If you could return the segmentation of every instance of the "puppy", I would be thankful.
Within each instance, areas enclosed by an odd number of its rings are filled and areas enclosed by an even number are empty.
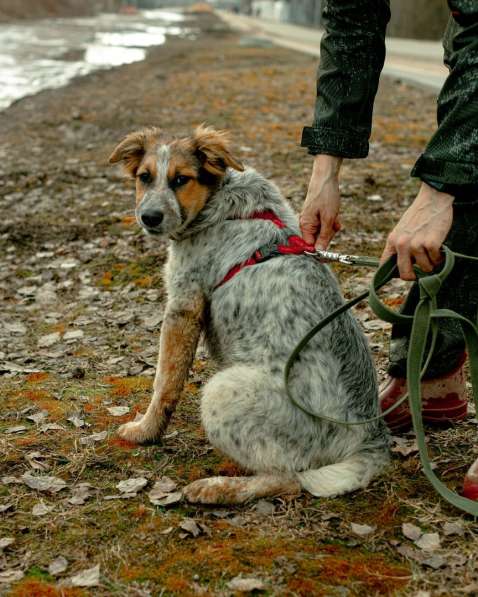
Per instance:
[[[142,443],[158,441],[166,429],[180,397],[201,333],[221,370],[204,386],[201,401],[202,422],[211,443],[255,475],[248,477],[216,477],[194,481],[183,490],[188,501],[204,503],[241,503],[256,498],[305,490],[316,496],[331,497],[365,487],[388,461],[388,436],[383,420],[349,427],[313,418],[291,403],[284,390],[283,371],[289,354],[301,337],[319,320],[343,303],[337,283],[328,267],[303,254],[287,251],[299,238],[297,218],[275,185],[250,168],[245,169],[232,152],[226,133],[201,126],[188,138],[168,138],[155,128],[129,134],[112,152],[110,163],[122,163],[127,173],[136,180],[136,218],[148,235],[171,239],[165,273],[168,298],[161,332],[159,358],[152,399],[143,419],[120,426],[119,435],[130,442]],[[366,341],[353,317],[347,313],[334,320],[309,345],[295,365],[290,378],[291,391],[309,411],[350,422],[365,420],[379,414],[376,376]]]

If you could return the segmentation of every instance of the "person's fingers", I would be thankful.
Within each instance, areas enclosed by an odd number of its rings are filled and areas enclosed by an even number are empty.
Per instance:
[[[417,279],[413,270],[412,258],[410,250],[410,245],[408,239],[398,239],[396,246],[397,250],[397,263],[401,280],[409,281]]]
[[[320,221],[318,213],[315,217],[311,217],[305,214],[301,214],[299,221],[300,228],[302,236],[305,242],[311,245],[314,245],[316,240],[317,235],[320,225]]]
[[[333,229],[335,232],[339,232],[342,228],[342,224],[339,217],[337,216],[334,221],[333,225]]]
[[[443,260],[443,255],[441,251],[441,247],[439,243],[433,242],[428,242],[425,246],[426,251],[431,262],[435,266],[439,265]]]
[[[328,245],[335,234],[334,226],[333,225],[334,221],[329,219],[324,219],[321,224],[320,228],[320,232],[319,236],[315,245],[317,249],[323,250],[327,249]]]
[[[388,238],[384,249],[380,258],[380,265],[381,265],[387,261],[390,257],[396,254],[396,250],[394,245],[390,240]]]
[[[429,272],[433,271],[434,267],[433,263],[430,260],[427,253],[423,247],[411,245],[411,255],[418,267],[424,272]]]

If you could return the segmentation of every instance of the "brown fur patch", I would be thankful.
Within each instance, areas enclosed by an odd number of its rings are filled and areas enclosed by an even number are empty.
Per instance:
[[[195,155],[197,156],[203,168],[211,174],[222,176],[228,166],[239,171],[243,171],[244,167],[240,161],[234,157],[231,151],[229,135],[226,131],[219,131],[201,124],[193,133],[192,140]]]
[[[209,188],[199,183],[197,180],[191,179],[182,187],[176,190],[176,196],[179,202],[190,219],[197,215],[202,209],[206,203],[210,193]]]
[[[117,146],[109,157],[109,162],[112,164],[122,162],[125,171],[129,176],[134,177],[146,153],[154,149],[157,145],[160,132],[158,128],[152,127],[128,134]]]
[[[175,190],[176,197],[187,215],[192,219],[204,206],[210,194],[210,186],[201,183],[198,179],[199,171],[199,162],[192,152],[192,147],[188,139],[182,139],[171,144],[170,150],[171,154],[167,175],[171,184],[177,176],[185,176],[190,179],[186,183]]]

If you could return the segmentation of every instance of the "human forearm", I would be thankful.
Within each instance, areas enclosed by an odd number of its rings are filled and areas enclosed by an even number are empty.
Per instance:
[[[326,249],[331,239],[340,228],[339,212],[340,208],[339,175],[342,162],[342,158],[325,154],[318,154],[314,159],[312,174],[310,180],[307,195],[300,217],[300,225],[302,234],[305,241],[322,249]]]
[[[368,139],[370,134],[373,103],[385,54],[385,29],[390,16],[388,0],[328,0],[323,15],[326,32],[322,40],[314,122],[313,126],[304,128],[301,145],[309,148],[311,154],[325,153],[350,158],[366,157],[368,151]]]

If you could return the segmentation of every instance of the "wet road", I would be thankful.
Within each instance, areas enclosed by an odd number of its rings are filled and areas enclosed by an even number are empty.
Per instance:
[[[148,47],[164,43],[166,34],[190,36],[194,34],[183,27],[184,16],[177,12],[162,10],[149,10],[133,16],[110,14],[103,14],[93,18],[52,19],[31,22],[0,25],[0,109],[6,108],[16,100],[44,89],[62,86],[74,77],[100,69],[138,61],[144,58]]]
[[[437,90],[441,88],[447,76],[448,72],[443,63],[443,48],[441,42],[401,39],[388,37],[386,41],[387,53],[383,73],[396,77],[415,84]],[[245,16],[226,11],[217,11],[220,17],[229,25],[237,30],[262,37],[280,46],[319,57],[320,51],[320,42],[323,31],[319,29],[300,26],[287,23]]]

